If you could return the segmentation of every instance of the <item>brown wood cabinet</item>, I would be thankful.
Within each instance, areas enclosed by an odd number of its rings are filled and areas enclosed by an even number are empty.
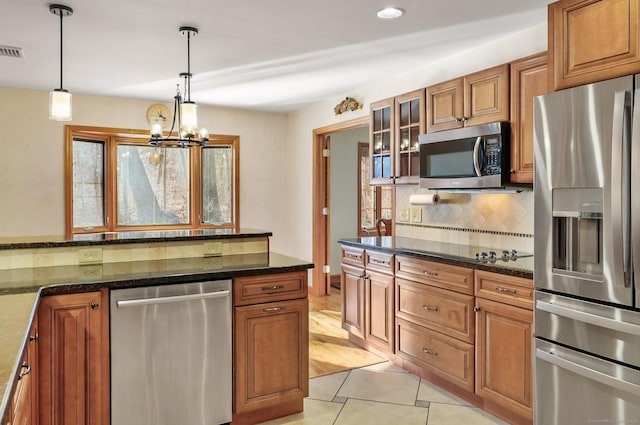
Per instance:
[[[261,276],[253,276],[234,279],[234,300],[242,300],[234,308],[234,367],[235,396],[233,424],[251,424],[303,411],[303,398],[308,395],[309,347],[307,283],[307,271],[296,272]],[[265,289],[258,304],[251,303],[243,294],[253,293],[257,287]]]
[[[417,184],[419,180],[419,159],[418,136],[426,132],[425,119],[425,93],[424,88],[395,97],[376,102],[371,104],[370,144],[370,168],[371,172],[370,184],[375,185],[408,184]]]
[[[42,298],[38,313],[40,335],[38,352],[39,376],[39,424],[44,425],[108,425],[110,421],[109,352],[109,314],[108,289],[95,292],[50,296]]]
[[[550,56],[553,62],[553,85],[555,90],[571,87],[640,72],[640,40],[639,31],[640,13],[638,0],[562,0],[549,5],[549,35],[548,39]]]
[[[520,59],[511,63],[510,73],[511,79],[510,89],[511,94],[511,183],[533,183],[534,161],[534,152],[533,147],[534,131],[533,98],[549,92],[548,79],[548,56],[546,51],[538,54]]]
[[[433,85],[426,88],[427,108],[427,132],[432,132],[499,121],[509,121],[509,64],[504,64],[445,82]]]
[[[21,361],[21,367],[15,383],[13,392],[11,396],[11,406],[8,412],[8,418],[5,418],[5,424],[22,425],[33,425],[38,423],[38,354],[37,345],[39,337],[38,334],[38,323],[36,317],[29,332],[28,338]]]
[[[477,292],[476,303],[476,394],[483,398],[485,409],[515,424],[532,424],[532,410],[533,312],[533,303],[532,299],[533,285],[531,280],[477,270],[475,278]]]
[[[372,347],[382,352],[393,353],[395,349],[394,336],[394,315],[395,311],[394,302],[394,255],[376,251],[367,251],[360,248],[342,246],[341,288],[342,300],[342,327],[349,332],[349,340],[363,347]]]
[[[419,375],[427,374],[434,375],[459,389],[472,393],[474,389],[474,348],[475,318],[472,313],[474,300],[473,293],[473,269],[449,265],[396,254],[395,288],[396,292],[396,352],[404,361],[421,369],[416,371]]]

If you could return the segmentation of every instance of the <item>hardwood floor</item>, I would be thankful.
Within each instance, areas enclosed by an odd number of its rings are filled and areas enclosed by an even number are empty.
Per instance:
[[[339,290],[331,287],[331,295],[320,297],[310,295],[309,330],[310,334],[309,341],[310,346],[309,355],[309,374],[310,378],[378,363],[385,361],[385,360],[356,346],[348,341],[347,332],[341,328],[341,298]]]

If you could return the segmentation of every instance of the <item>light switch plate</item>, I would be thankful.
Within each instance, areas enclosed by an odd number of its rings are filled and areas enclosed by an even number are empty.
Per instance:
[[[222,255],[223,247],[223,243],[221,242],[206,242],[208,243],[204,243],[203,249],[203,253],[204,257],[215,256],[220,256]]]
[[[399,221],[402,222],[409,222],[410,220],[410,212],[409,208],[403,208],[401,209],[400,210],[400,214]]]
[[[103,260],[103,253],[102,248],[87,248],[85,249],[80,249],[78,252],[78,260],[79,264],[83,265],[90,264],[101,264]]]
[[[422,208],[411,208],[411,219],[412,223],[421,223],[422,221]]]

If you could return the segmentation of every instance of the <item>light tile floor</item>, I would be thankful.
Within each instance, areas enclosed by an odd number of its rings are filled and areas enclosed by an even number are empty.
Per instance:
[[[263,423],[271,425],[409,425],[506,425],[506,423],[459,398],[389,362],[384,362],[375,365],[332,374],[311,379],[309,397],[304,400],[304,412]]]

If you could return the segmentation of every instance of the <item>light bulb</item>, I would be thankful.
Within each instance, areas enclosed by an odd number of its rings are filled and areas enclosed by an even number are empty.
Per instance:
[[[162,125],[156,122],[151,125],[151,129],[150,132],[152,137],[161,137],[162,135]]]

